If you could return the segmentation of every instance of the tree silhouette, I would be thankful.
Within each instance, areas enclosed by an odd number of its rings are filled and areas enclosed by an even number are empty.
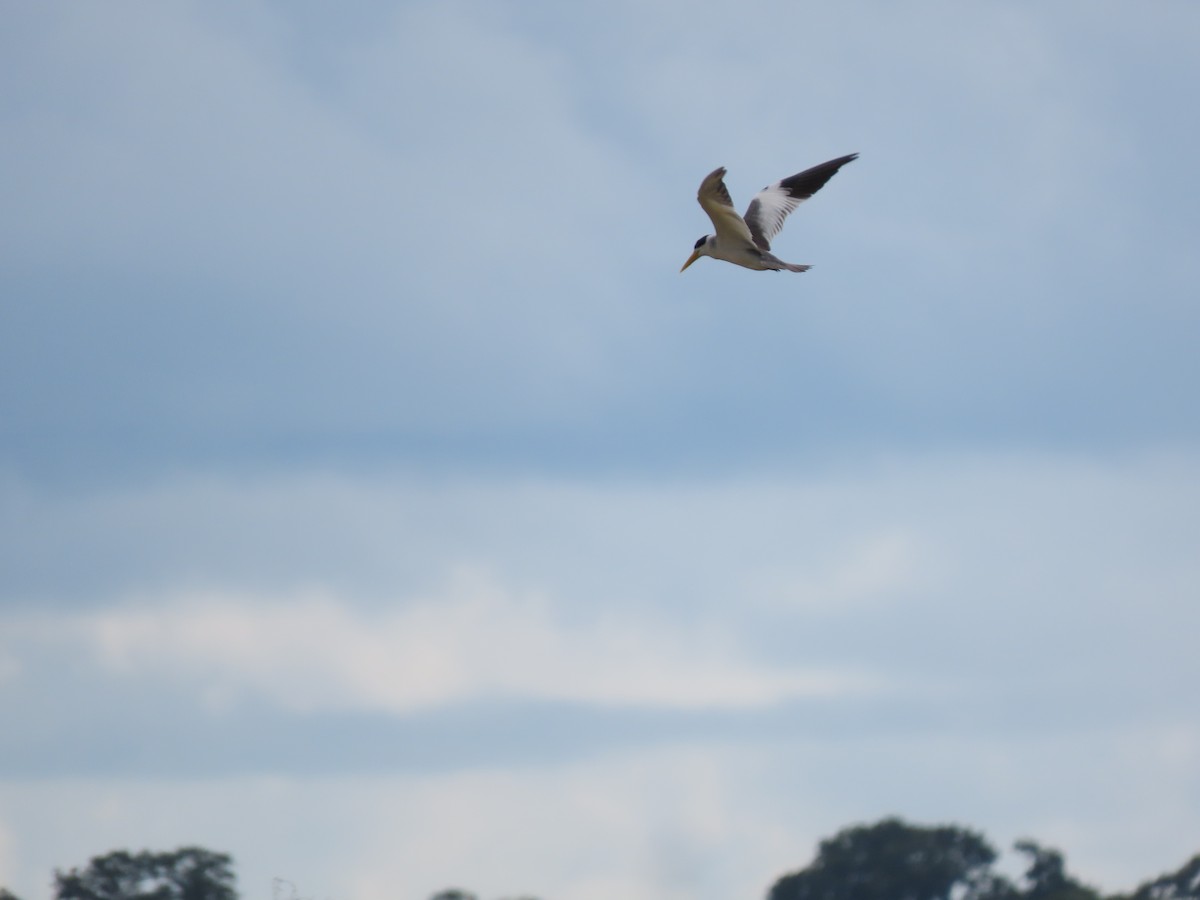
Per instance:
[[[767,900],[1200,900],[1200,854],[1194,856],[1178,870],[1144,883],[1132,893],[1106,897],[1068,874],[1063,853],[1028,839],[1017,841],[1013,847],[1027,858],[1026,872],[1015,884],[992,870],[997,854],[980,833],[956,826],[918,826],[894,817],[873,824],[852,826],[819,843],[815,859],[807,868],[784,875],[771,887]],[[193,846],[162,853],[117,851],[93,858],[85,868],[54,872],[55,900],[238,900],[231,857]],[[429,900],[479,900],[475,893],[459,888],[447,888],[431,896]],[[10,890],[0,887],[0,900],[19,900]],[[536,900],[526,895],[508,900]]]
[[[86,868],[55,872],[55,892],[57,900],[237,900],[231,857],[196,847],[187,847],[163,853],[117,851],[91,859]]]
[[[477,900],[476,894],[457,888],[447,888],[433,895],[429,900]]]
[[[768,900],[984,900],[1000,900],[1011,896],[1011,886],[989,870],[997,854],[979,833],[954,826],[925,827],[910,825],[897,818],[888,818],[875,824],[851,827],[820,843],[815,861],[806,869],[781,877],[771,889]]]
[[[1064,857],[1059,851],[1043,847],[1034,841],[1026,839],[1015,842],[1014,848],[1028,857],[1029,861],[1024,877],[1025,888],[1020,895],[1023,900],[1099,900],[1099,894],[1066,874]]]
[[[1200,900],[1200,854],[1196,854],[1176,872],[1166,874],[1139,887],[1132,896],[1132,900]]]

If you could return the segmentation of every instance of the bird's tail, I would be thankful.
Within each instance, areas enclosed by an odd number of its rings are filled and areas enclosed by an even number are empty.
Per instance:
[[[768,252],[762,252],[762,262],[775,271],[805,272],[812,267],[810,265],[802,264],[794,264],[786,262]]]

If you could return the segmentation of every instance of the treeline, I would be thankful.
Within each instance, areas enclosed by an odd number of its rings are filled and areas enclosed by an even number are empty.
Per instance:
[[[1013,846],[1024,858],[1024,874],[1014,881],[994,870],[997,853],[981,833],[956,826],[920,826],[890,817],[873,824],[852,826],[819,843],[815,859],[807,867],[780,877],[769,890],[766,900],[1200,900],[1200,852],[1175,871],[1150,878],[1129,893],[1105,895],[1067,871],[1063,854],[1032,840],[1020,840]],[[92,859],[86,867],[54,872],[55,900],[238,900],[231,856],[194,846],[163,853],[117,851]],[[471,891],[453,888],[433,894],[430,900],[479,900]],[[9,891],[0,887],[0,900],[20,900]],[[535,900],[524,896],[507,900]]]

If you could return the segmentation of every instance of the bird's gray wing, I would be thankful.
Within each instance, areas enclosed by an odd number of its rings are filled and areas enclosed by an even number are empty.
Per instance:
[[[751,202],[744,217],[744,223],[747,227],[755,244],[762,250],[770,251],[770,243],[781,230],[787,216],[828,182],[841,167],[857,158],[855,153],[823,163],[770,185],[758,193]]]
[[[752,244],[753,240],[750,228],[736,210],[723,180],[726,169],[722,166],[706,176],[698,191],[697,199],[713,223],[716,235],[720,239],[727,241],[738,239]]]

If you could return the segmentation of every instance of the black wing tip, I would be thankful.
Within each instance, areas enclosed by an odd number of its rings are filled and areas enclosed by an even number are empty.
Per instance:
[[[816,165],[792,177],[797,178],[807,175],[828,172],[832,175],[834,173],[843,166],[858,159],[860,155],[857,151]]]
[[[812,167],[797,174],[781,180],[780,186],[787,190],[790,196],[799,199],[806,199],[814,194],[830,180],[841,167],[859,158],[859,153],[856,152],[830,160]]]

